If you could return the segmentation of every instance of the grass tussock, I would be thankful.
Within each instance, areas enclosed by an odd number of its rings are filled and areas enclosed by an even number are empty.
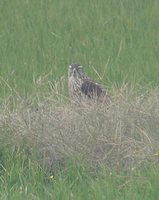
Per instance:
[[[48,98],[44,101],[36,104],[31,103],[27,104],[21,101],[13,111],[8,110],[7,102],[4,103],[1,108],[0,121],[1,132],[0,141],[1,146],[9,144],[14,148],[18,146],[23,146],[30,153],[34,152],[38,155],[40,163],[48,169],[54,169],[64,164],[65,160],[75,157],[84,157],[91,167],[95,168],[101,166],[106,166],[110,171],[115,170],[119,172],[124,169],[127,170],[131,170],[147,164],[147,162],[152,164],[158,162],[158,147],[159,143],[158,139],[159,131],[159,98],[156,91],[152,92],[145,92],[145,94],[137,95],[129,88],[125,87],[116,93],[114,89],[114,96],[108,109],[105,105],[99,106],[95,105],[89,106],[79,107],[68,104],[58,104]]]

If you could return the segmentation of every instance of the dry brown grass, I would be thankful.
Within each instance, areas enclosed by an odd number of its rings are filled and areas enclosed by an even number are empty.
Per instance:
[[[8,144],[13,146],[23,146],[28,148],[30,152],[35,151],[42,159],[42,163],[49,168],[63,162],[68,158],[79,156],[84,157],[92,168],[103,165],[110,169],[121,170],[122,168],[129,169],[134,169],[148,162],[153,163],[158,161],[158,157],[154,155],[159,151],[159,100],[158,91],[145,92],[143,95],[135,95],[134,92],[126,87],[126,88],[114,92],[113,101],[109,107],[109,109],[103,105],[104,106],[91,106],[77,107],[73,106],[68,103],[62,104],[55,103],[54,97],[47,98],[46,101],[34,104],[32,102],[26,103],[21,100],[12,112],[8,107],[7,101],[1,106],[0,119],[0,141],[1,145]]]

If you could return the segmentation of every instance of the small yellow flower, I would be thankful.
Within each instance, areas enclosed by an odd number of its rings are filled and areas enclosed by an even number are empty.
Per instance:
[[[157,152],[153,155],[155,156],[159,156],[159,152]]]
[[[54,176],[52,175],[50,176],[49,177],[50,180],[54,179]]]

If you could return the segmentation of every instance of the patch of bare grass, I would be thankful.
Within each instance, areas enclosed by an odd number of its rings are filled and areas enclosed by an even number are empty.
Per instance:
[[[90,106],[78,107],[67,104],[57,104],[49,98],[45,101],[33,105],[32,103],[28,104],[21,101],[13,111],[9,111],[6,103],[1,107],[0,122],[1,131],[0,140],[1,145],[8,144],[13,147],[18,146],[23,146],[28,148],[29,152],[36,151],[36,153],[43,156],[41,161],[46,167],[51,168],[55,166],[59,163],[61,164],[68,158],[79,156],[85,157],[91,167],[105,166],[110,170],[114,169],[115,170],[128,169],[132,170],[138,167],[142,166],[148,162],[153,163],[158,162],[158,158],[156,153],[159,149],[159,99],[157,90],[155,91],[145,92],[145,94],[139,95],[135,95],[131,89],[131,91],[126,88],[125,89],[114,93],[114,97],[109,109],[105,106]]]

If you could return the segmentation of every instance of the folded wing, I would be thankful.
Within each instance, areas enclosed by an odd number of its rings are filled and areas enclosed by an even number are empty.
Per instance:
[[[100,87],[101,86],[92,81],[88,80],[87,80],[83,82],[81,86],[81,92],[90,98],[92,98],[96,96],[96,97],[100,97],[102,93],[103,94],[104,93],[103,89]]]

